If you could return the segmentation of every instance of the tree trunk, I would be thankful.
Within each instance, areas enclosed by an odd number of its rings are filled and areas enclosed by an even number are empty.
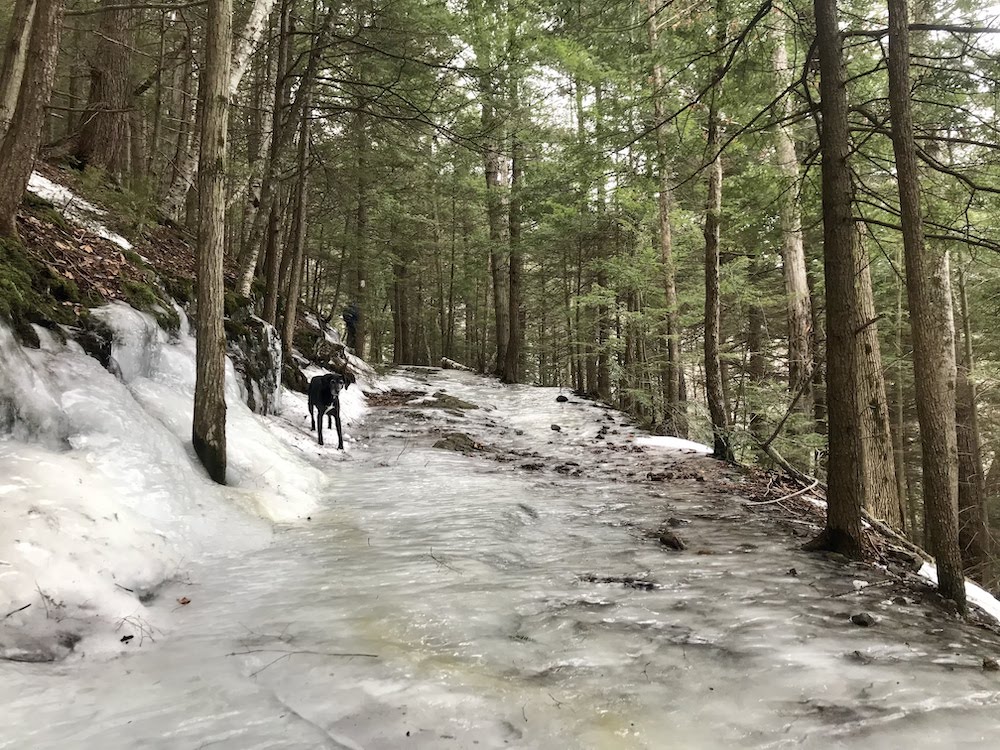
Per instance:
[[[521,245],[521,186],[523,163],[523,148],[516,131],[512,137],[511,194],[509,209],[509,235],[510,249],[509,272],[509,310],[508,314],[509,328],[509,337],[506,349],[501,380],[506,383],[516,383],[520,381],[522,349],[521,309],[522,299],[522,275],[523,265]]]
[[[807,547],[835,551],[852,558],[861,558],[863,550],[861,516],[865,495],[865,481],[860,437],[861,433],[860,366],[857,336],[859,321],[855,275],[860,256],[860,243],[852,212],[853,188],[848,159],[850,151],[847,96],[844,80],[842,41],[838,23],[837,0],[814,0],[821,81],[822,121],[821,141],[822,159],[822,194],[824,237],[824,273],[826,285],[827,373],[829,436],[828,477],[828,510],[825,530]]]
[[[680,387],[680,337],[670,214],[673,199],[670,181],[668,144],[665,126],[664,77],[662,67],[659,62],[659,20],[664,0],[647,0],[647,19],[646,23],[648,42],[653,61],[651,68],[651,78],[654,125],[656,129],[656,162],[658,185],[658,232],[660,256],[662,268],[666,310],[665,317],[667,342],[666,387],[664,402],[664,428],[668,434],[684,434],[687,428],[682,427]]]
[[[247,67],[250,56],[259,42],[266,24],[265,22],[273,7],[275,0],[254,0],[247,22],[240,36],[240,43],[233,54],[227,86],[227,94],[230,100],[235,96]],[[180,155],[173,182],[161,207],[161,213],[172,219],[177,219],[184,205],[188,191],[194,183],[199,164],[198,154],[200,153],[198,138],[204,128],[199,128],[188,148]]]
[[[924,502],[932,553],[936,559],[939,588],[942,595],[955,601],[960,611],[966,610],[966,597],[958,535],[957,500],[957,451],[955,417],[955,360],[947,254],[942,252],[927,252],[924,241],[910,95],[908,10],[906,0],[889,0],[889,99],[892,127],[892,140],[897,172],[913,349],[918,418],[921,434]]]
[[[712,424],[714,456],[727,461],[733,461],[734,457],[730,441],[730,430],[725,400],[720,354],[721,305],[720,300],[720,231],[723,171],[721,158],[716,90],[712,95],[709,112],[707,152],[713,158],[708,168],[708,195],[704,229],[705,245],[705,339],[704,343],[706,394]]]
[[[27,53],[28,57],[24,67],[16,106],[10,123],[0,143],[0,197],[0,237],[17,238],[16,215],[28,183],[42,135],[46,107],[49,100],[55,75],[64,8],[63,0],[36,0],[35,12],[32,21]]]
[[[487,193],[486,195],[490,245],[489,254],[490,272],[492,283],[496,345],[495,374],[502,374],[502,369],[506,360],[506,351],[509,340],[508,318],[509,312],[504,291],[504,281],[502,267],[502,248],[504,240],[502,225],[503,219],[503,204],[501,194],[501,174],[500,155],[497,143],[498,137],[495,131],[500,127],[493,101],[493,87],[487,83],[487,93],[482,108],[482,119],[484,131],[490,134],[484,154],[484,164]]]
[[[956,395],[956,424],[957,428],[959,536],[963,567],[967,575],[983,585],[992,583],[990,546],[985,507],[986,493],[977,410],[977,395],[973,376],[974,362],[964,269],[959,268],[959,310],[962,324],[956,327],[956,341],[963,343],[958,348],[958,383]]]
[[[225,190],[226,173],[232,26],[232,0],[209,0],[206,34],[206,57],[203,84],[204,96],[199,167],[199,227],[196,263],[197,287],[197,329],[196,375],[192,437],[195,451],[212,479],[223,485],[226,479],[226,413],[225,388],[224,277],[223,271],[226,199]]]
[[[866,407],[861,411],[862,441],[867,486],[865,507],[873,515],[895,528],[902,528],[898,487],[896,482],[888,400],[886,394],[869,259],[862,246],[857,273],[857,302],[860,321],[859,341],[861,402]]]
[[[269,213],[265,244],[266,250],[265,254],[264,273],[265,288],[262,317],[265,322],[274,325],[276,318],[278,302],[282,251],[283,243],[280,238],[280,220],[281,208],[284,201],[282,195],[288,191],[279,187],[278,193],[272,201]]]
[[[807,278],[799,197],[799,163],[789,126],[780,122],[774,129],[777,165],[784,178],[779,210],[782,236],[782,266],[785,285],[786,311],[788,335],[789,392],[800,395],[795,409],[806,415],[812,412],[811,382],[813,362],[812,345],[812,305]],[[785,8],[776,8],[772,13],[774,46],[772,61],[778,92],[785,90],[791,82],[793,72],[788,64],[785,38],[787,22]],[[778,111],[783,117],[791,114],[791,99],[784,95]]]
[[[131,60],[135,29],[134,25],[135,11],[122,5],[120,0],[102,0],[96,53],[91,59],[91,84],[88,102],[82,117],[81,131],[75,150],[75,157],[81,166],[92,166],[105,170],[121,181],[126,175],[129,114],[132,99]]]
[[[0,143],[3,138],[14,117],[24,73],[27,65],[31,31],[37,6],[37,0],[16,0],[8,29],[8,37],[0,63]]]

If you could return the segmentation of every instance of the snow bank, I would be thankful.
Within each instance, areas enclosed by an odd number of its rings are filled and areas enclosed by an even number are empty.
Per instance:
[[[674,451],[691,452],[707,454],[711,454],[713,449],[700,443],[672,436],[642,436],[635,439],[636,444],[643,446],[658,448]]]
[[[51,203],[65,216],[71,221],[96,235],[112,242],[125,250],[131,250],[134,245],[120,235],[107,229],[97,218],[106,215],[106,212],[89,202],[81,198],[64,186],[52,182],[37,172],[32,172],[28,182],[27,190],[42,199]]]
[[[170,339],[151,317],[119,302],[92,312],[114,331],[112,355],[121,377],[114,376],[72,342],[64,344],[40,327],[41,350],[21,348],[5,325],[0,324],[0,605],[5,613],[29,603],[33,606],[0,622],[0,657],[23,632],[43,632],[55,618],[64,630],[85,633],[97,622],[109,623],[137,636],[155,626],[144,621],[145,608],[138,598],[171,577],[182,575],[186,562],[218,550],[232,552],[267,544],[272,522],[289,522],[304,517],[329,490],[330,480],[307,460],[308,450],[341,453],[317,447],[310,434],[304,396],[285,392],[283,412],[305,425],[294,426],[279,417],[261,418],[247,408],[230,360],[227,364],[228,487],[211,483],[192,451],[190,437],[195,371],[195,343],[184,322],[180,335]],[[344,392],[345,424],[360,420],[366,406],[359,388]]]
[[[979,608],[1000,623],[1000,602],[995,597],[973,582],[966,580],[965,588],[968,601]],[[934,586],[938,585],[936,566],[925,562],[917,573],[931,582]]]

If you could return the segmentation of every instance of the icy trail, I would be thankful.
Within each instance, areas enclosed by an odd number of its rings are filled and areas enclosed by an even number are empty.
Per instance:
[[[56,665],[0,664],[1,748],[423,748],[867,748],[995,747],[1000,725],[1000,680],[981,671],[981,659],[998,654],[995,636],[948,620],[917,602],[892,603],[878,585],[853,594],[853,579],[873,580],[871,571],[804,556],[785,532],[742,508],[740,499],[685,479],[656,484],[619,479],[669,464],[705,472],[711,460],[650,445],[640,452],[626,451],[631,431],[619,415],[582,403],[556,404],[554,388],[502,387],[463,373],[415,371],[391,379],[392,387],[431,394],[439,390],[486,408],[457,413],[426,405],[372,409],[346,456],[310,451],[331,479],[330,493],[310,521],[279,527],[271,547],[208,557],[192,567],[189,582],[172,584],[147,606],[166,636],[113,661],[74,656]],[[431,448],[446,430],[459,430],[517,460],[502,462]],[[674,516],[689,549],[670,553],[643,532]],[[862,609],[877,614],[880,624],[863,630],[850,624],[847,616]],[[302,436],[308,420],[290,410],[287,433]],[[604,427],[613,448],[594,449],[597,433]]]

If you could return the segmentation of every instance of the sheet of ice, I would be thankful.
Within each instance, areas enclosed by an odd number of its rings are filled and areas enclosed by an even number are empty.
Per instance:
[[[27,188],[29,192],[53,204],[66,218],[96,235],[112,242],[125,250],[130,250],[134,247],[127,239],[109,229],[101,222],[99,217],[106,215],[104,211],[74,193],[69,188],[55,183],[37,172],[32,172]]]
[[[648,447],[659,448],[672,451],[679,451],[689,453],[696,453],[711,454],[713,449],[705,445],[685,439],[673,436],[650,436],[636,437],[636,444]]]
[[[190,581],[171,585],[149,608],[170,636],[113,662],[96,663],[78,656],[59,666],[0,664],[0,698],[6,722],[0,748],[212,748],[216,750],[346,748],[512,748],[780,748],[894,750],[900,747],[993,747],[1000,699],[995,676],[981,671],[981,659],[1000,648],[995,636],[946,619],[929,620],[920,604],[899,605],[879,586],[854,587],[859,572],[799,550],[801,541],[700,484],[615,481],[657,459],[651,451],[591,450],[605,424],[616,448],[628,447],[637,430],[621,415],[584,402],[557,404],[557,390],[509,387],[468,375],[416,370],[389,380],[407,391],[446,392],[482,407],[459,415],[432,408],[377,409],[351,431],[362,437],[352,451],[316,454],[324,467],[337,456],[334,483],[310,523],[279,528],[270,547],[196,561]],[[571,477],[432,449],[434,439],[448,430],[461,430],[494,447],[537,452],[544,463],[587,462],[601,475]],[[643,532],[676,515],[689,550],[666,553]],[[858,629],[847,617],[859,608],[877,615],[878,627]],[[649,586],[620,585],[614,578],[647,581]]]

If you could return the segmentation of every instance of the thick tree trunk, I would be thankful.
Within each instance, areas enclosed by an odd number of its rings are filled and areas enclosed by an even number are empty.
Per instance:
[[[930,252],[925,248],[910,96],[908,11],[906,0],[889,0],[889,100],[892,123],[892,139],[897,171],[914,360],[918,418],[921,436],[925,510],[932,552],[936,559],[939,587],[942,595],[955,601],[960,611],[966,611],[966,597],[958,534],[957,501],[957,451],[955,417],[955,361],[947,255],[942,252]]]
[[[135,11],[122,5],[121,0],[102,0],[96,53],[91,59],[91,86],[87,105],[82,117],[81,130],[74,155],[81,166],[93,166],[107,171],[121,181],[127,174],[129,113],[132,97],[131,62],[135,28]]]
[[[821,81],[822,121],[821,141],[822,157],[822,193],[824,236],[824,273],[826,285],[827,373],[829,436],[828,476],[828,510],[825,530],[807,547],[832,550],[853,558],[861,558],[863,549],[861,516],[865,495],[865,482],[861,441],[860,363],[857,338],[859,325],[855,276],[861,253],[858,234],[852,214],[853,188],[848,159],[850,151],[847,96],[844,80],[842,41],[839,28],[836,0],[814,0]]]
[[[230,88],[232,0],[210,0],[208,8],[202,127],[199,166],[199,227],[196,263],[197,287],[197,324],[196,377],[192,436],[195,452],[214,481],[224,485],[226,479],[226,413],[225,390],[224,277],[223,271],[226,203],[225,184],[227,160],[227,140]]]
[[[667,343],[666,390],[664,397],[664,427],[667,433],[681,435],[686,433],[686,421],[682,416],[680,389],[680,336],[670,213],[673,200],[670,179],[668,142],[665,128],[664,75],[659,60],[659,21],[663,0],[647,0],[647,37],[652,58],[651,77],[653,111],[656,130],[656,164],[658,184],[658,231],[660,258],[662,268],[666,310],[665,318]]]
[[[45,109],[50,98],[55,75],[64,8],[63,0],[37,0],[28,43],[28,57],[21,78],[21,84],[13,116],[0,145],[0,237],[17,238],[16,215],[29,179],[43,132]]]

